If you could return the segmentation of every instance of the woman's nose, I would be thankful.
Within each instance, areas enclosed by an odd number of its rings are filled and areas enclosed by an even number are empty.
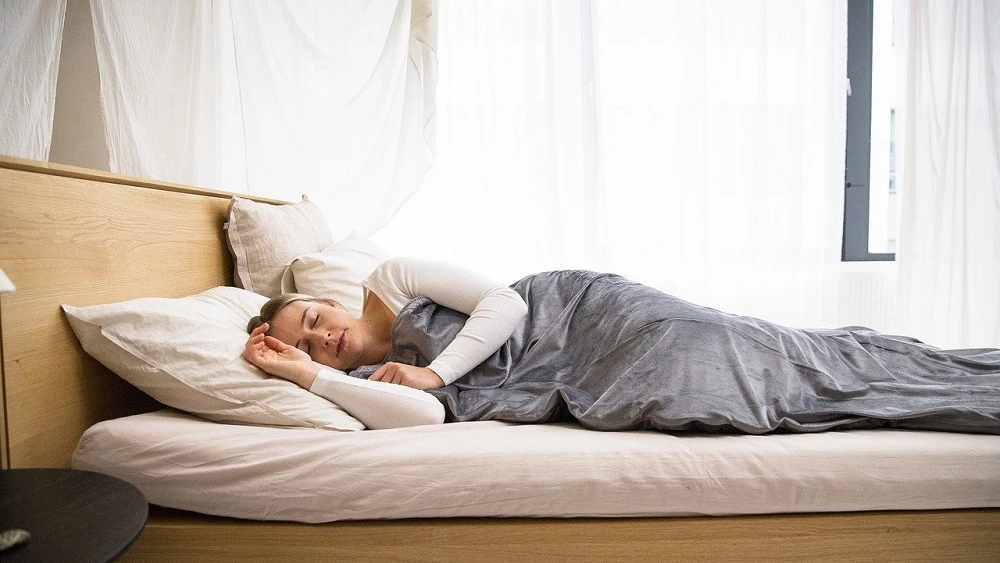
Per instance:
[[[328,347],[331,343],[332,333],[328,331],[324,333],[323,344],[324,347]]]

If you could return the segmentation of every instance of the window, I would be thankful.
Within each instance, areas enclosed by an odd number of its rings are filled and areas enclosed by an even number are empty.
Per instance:
[[[848,0],[848,65],[849,93],[847,105],[847,133],[845,167],[845,205],[842,254],[842,261],[892,261],[895,257],[899,200],[895,180],[895,98],[896,68],[893,41],[892,0]]]

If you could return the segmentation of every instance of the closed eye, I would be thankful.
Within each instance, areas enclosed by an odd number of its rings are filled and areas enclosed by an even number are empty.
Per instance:
[[[302,323],[304,327],[308,322],[308,326],[311,330],[317,326],[319,319],[319,314],[312,308],[308,308],[303,312]],[[311,346],[308,340],[301,340],[296,343],[296,348],[300,349],[308,354],[311,350]],[[311,321],[308,320],[308,316],[311,312],[315,314]]]
[[[317,313],[310,324],[310,328],[314,329],[317,325],[319,320],[319,314]],[[306,341],[302,348],[307,354],[310,354],[311,348],[311,343],[308,341]]]

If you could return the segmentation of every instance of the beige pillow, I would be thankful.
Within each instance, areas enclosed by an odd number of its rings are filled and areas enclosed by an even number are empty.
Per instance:
[[[234,281],[236,286],[269,297],[275,297],[281,293],[281,280],[286,264],[297,256],[320,251],[334,242],[327,223],[318,207],[304,196],[301,202],[284,205],[271,205],[233,196],[226,225],[227,242],[234,261]]]
[[[85,351],[114,372],[165,405],[192,413],[213,421],[259,425],[316,427],[337,430],[362,430],[364,426],[338,406],[292,383],[268,375],[240,357],[247,338],[246,323],[267,299],[262,296],[234,287],[217,287],[193,296],[181,298],[143,298],[117,303],[84,307],[62,306],[69,322]]]
[[[360,316],[363,302],[363,295],[361,283],[375,268],[389,257],[388,253],[367,238],[351,237],[339,241],[317,253],[306,254],[295,258],[285,269],[280,289],[285,293],[294,292],[333,299],[342,305],[355,316]]]

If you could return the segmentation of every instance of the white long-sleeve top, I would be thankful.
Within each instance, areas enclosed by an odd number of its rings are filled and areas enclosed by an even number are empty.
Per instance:
[[[468,320],[452,342],[427,366],[447,384],[452,383],[489,357],[508,340],[527,312],[527,306],[519,294],[509,287],[473,271],[443,262],[401,258],[395,258],[381,263],[362,284],[366,292],[375,293],[396,316],[408,302],[417,297],[427,297],[438,304],[469,315]]]
[[[429,366],[447,385],[455,381],[491,355],[506,342],[527,312],[527,307],[520,295],[508,287],[472,271],[443,262],[396,258],[384,262],[362,283],[367,301],[369,292],[375,293],[396,316],[411,299],[426,296],[441,305],[469,315],[469,319],[453,340]],[[369,428],[378,429],[442,423],[444,419],[444,409],[440,402],[429,393],[392,384],[358,379],[325,367],[320,371],[309,390],[339,405]]]
[[[423,391],[401,385],[352,377],[341,372],[324,366],[320,369],[309,391],[336,404],[362,423],[366,428],[376,430],[435,424],[444,423],[445,413],[443,405],[432,395]]]

